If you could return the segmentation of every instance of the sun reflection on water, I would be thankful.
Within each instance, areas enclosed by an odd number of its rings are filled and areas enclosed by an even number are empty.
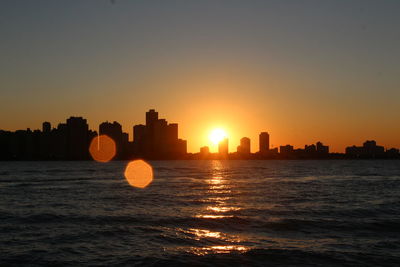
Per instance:
[[[208,230],[194,229],[189,229],[197,238],[197,240],[200,240],[202,238],[221,238],[221,233],[219,232],[213,232]]]
[[[215,190],[227,188],[227,186],[225,185],[218,185],[214,186],[211,186],[210,188],[211,190]]]
[[[244,246],[236,245],[227,245],[223,246],[213,246],[198,248],[193,248],[189,251],[192,253],[199,256],[203,256],[209,254],[225,254],[235,252],[245,252],[249,250],[249,248]]]
[[[209,218],[213,219],[224,218],[231,218],[235,216],[231,215],[220,215],[206,214],[202,215],[204,214],[198,214],[200,215],[196,215],[195,217],[200,218]]]
[[[212,174],[211,178],[204,180],[208,187],[206,191],[208,197],[203,201],[213,204],[206,207],[205,210],[207,213],[203,214],[198,214],[194,217],[201,218],[208,218],[212,219],[225,218],[230,218],[234,215],[220,214],[221,213],[225,213],[231,211],[239,210],[239,208],[228,206],[226,201],[230,199],[231,191],[232,186],[230,181],[227,177],[223,175],[223,167],[221,161],[213,161],[212,170]],[[208,213],[212,211],[213,214]]]
[[[213,176],[212,179],[210,179],[206,180],[207,183],[212,184],[220,184],[224,181],[223,180],[222,176]]]
[[[213,206],[209,206],[208,205],[207,210],[211,210],[217,212],[222,212],[237,211],[241,209],[242,208],[236,207],[219,207]]]
[[[175,230],[179,233],[182,233],[196,240],[207,239],[217,239],[217,241],[226,241],[231,243],[235,242],[239,242],[242,240],[237,236],[217,231],[213,231],[206,229],[190,228],[188,229],[178,228]]]
[[[205,199],[204,198],[203,202],[213,202],[221,204],[224,204],[225,202],[226,201],[232,198],[230,197],[210,197]]]
[[[236,194],[235,184],[230,180],[228,175],[224,172],[223,163],[220,161],[213,161],[211,166],[212,170],[212,174],[210,178],[204,180],[206,185],[205,192],[205,198],[201,201],[208,204],[199,213],[194,215],[194,217],[209,220],[215,220],[216,223],[220,222],[224,223],[223,219],[235,217],[235,213],[243,209],[232,203],[235,203],[232,194],[234,190]],[[212,229],[198,229],[192,228],[187,231],[194,235],[196,240],[211,239],[212,242],[216,242],[215,244],[202,247],[191,247],[188,252],[198,255],[204,255],[214,253],[225,253],[238,252],[242,253],[250,249],[242,244],[243,240],[238,236],[228,233],[219,232]]]

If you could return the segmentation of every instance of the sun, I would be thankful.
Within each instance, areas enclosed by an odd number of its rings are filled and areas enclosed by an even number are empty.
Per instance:
[[[217,144],[225,138],[227,137],[227,135],[225,131],[222,129],[218,128],[213,130],[212,130],[209,136],[209,138],[213,144]]]

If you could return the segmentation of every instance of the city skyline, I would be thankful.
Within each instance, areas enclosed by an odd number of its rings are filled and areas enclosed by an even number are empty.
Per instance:
[[[252,132],[251,136],[256,136],[256,138],[252,139],[246,136],[242,136],[238,140],[230,138],[231,134],[223,139],[228,141],[227,142],[229,152],[238,151],[243,144],[243,139],[249,139],[248,141],[249,147],[244,149],[250,149],[250,153],[260,152],[262,147],[268,147],[268,149],[276,149],[280,150],[281,147],[289,146],[301,148],[310,143],[315,142],[319,143],[321,141],[310,140],[303,144],[298,145],[284,141],[280,144],[272,144],[269,133],[264,130],[257,134]],[[140,127],[146,124],[146,118],[145,116],[142,123],[137,124],[131,123],[132,127],[124,125],[115,120],[107,120],[100,122],[97,128],[90,127],[88,122],[88,130],[91,132],[97,132],[100,134],[108,134],[110,137],[115,136],[115,130],[120,131],[124,136],[123,138],[128,142],[133,142],[134,140],[136,126]],[[201,144],[198,148],[191,151],[187,148],[187,153],[196,153],[200,152],[202,148],[206,147],[210,153],[219,153],[221,144],[219,143],[213,143],[210,139],[210,132],[216,129],[221,130],[221,126],[216,128],[209,127],[205,132],[205,143]],[[21,131],[29,129],[31,131],[40,130],[40,128],[25,127],[20,129],[10,129],[0,128],[0,131],[11,132]],[[45,120],[42,124],[42,132],[46,128],[56,125],[60,126],[60,122],[53,123]],[[330,145],[330,153],[346,153],[346,152],[350,144],[345,144],[342,150],[339,151],[333,150]],[[361,144],[363,140],[375,140],[375,138],[366,138],[358,140],[355,144]],[[381,143],[384,148],[396,148],[400,146],[396,146],[386,145]],[[74,118],[82,118],[87,122],[88,120],[81,116],[69,116],[69,119]],[[189,149],[190,140],[187,145]],[[155,111],[153,108],[148,111]],[[133,129],[130,132],[129,129]],[[317,140],[324,139],[322,138]],[[58,128],[56,127],[52,129]]]
[[[275,147],[270,146],[270,134],[265,131],[259,133],[258,152],[251,153],[251,139],[247,137],[241,137],[239,146],[234,150],[229,150],[229,137],[222,131],[213,136],[218,130],[210,133],[209,145],[201,146],[197,152],[193,153],[187,151],[187,140],[179,138],[179,123],[170,123],[165,119],[159,117],[159,113],[154,109],[150,109],[145,114],[145,124],[139,124],[133,125],[133,141],[129,141],[129,134],[122,131],[122,125],[116,121],[112,122],[105,121],[100,124],[97,131],[91,130],[86,119],[82,117],[69,117],[65,123],[59,123],[56,127],[52,127],[50,122],[42,122],[42,130],[36,129],[17,130],[15,132],[0,130],[0,159],[7,160],[35,159],[50,160],[87,160],[91,158],[104,162],[111,160],[123,160],[136,158],[153,159],[302,159],[355,158],[396,158],[400,156],[398,148],[377,145],[376,140],[366,140],[362,146],[350,145],[346,147],[345,153],[337,153],[330,151],[329,145],[325,145],[320,141],[310,144],[305,144],[303,148],[288,144]],[[218,143],[218,151],[213,153],[208,146],[214,142]],[[107,151],[112,151],[110,155]]]
[[[3,1],[0,11],[1,56],[0,69],[0,124],[3,129],[15,130],[27,127],[37,128],[45,117],[53,125],[73,114],[87,118],[90,125],[98,125],[105,120],[121,122],[124,131],[132,135],[131,122],[144,123],[141,112],[155,106],[173,121],[180,121],[182,138],[189,140],[188,151],[195,152],[206,143],[210,129],[220,127],[230,134],[229,150],[235,150],[241,137],[246,136],[252,140],[252,153],[258,150],[258,133],[266,129],[273,134],[270,141],[274,147],[287,142],[297,147],[315,140],[330,144],[331,151],[344,152],[347,145],[370,139],[377,140],[386,147],[400,147],[400,137],[398,102],[400,95],[399,85],[400,39],[398,33],[400,1],[249,1],[174,1],[162,4],[149,1],[116,1],[114,5],[108,1],[44,1]]]

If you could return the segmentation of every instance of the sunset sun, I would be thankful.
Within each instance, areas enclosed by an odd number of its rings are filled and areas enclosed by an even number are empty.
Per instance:
[[[225,138],[227,137],[227,133],[222,129],[219,128],[217,129],[212,130],[209,136],[209,138],[213,144],[217,144]]]

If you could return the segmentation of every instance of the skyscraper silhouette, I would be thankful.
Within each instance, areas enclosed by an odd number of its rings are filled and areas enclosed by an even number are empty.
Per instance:
[[[228,138],[224,138],[223,140],[219,142],[218,146],[218,150],[220,155],[225,157],[226,156],[228,155],[229,151],[229,142]]]
[[[51,130],[51,126],[50,122],[43,122],[42,125],[42,132],[45,133],[49,133]]]
[[[153,108],[146,113],[146,125],[134,125],[134,154],[137,156],[156,159],[161,158],[178,158],[187,154],[187,145],[186,141],[178,138],[178,124],[174,123],[170,124],[164,119],[158,119],[158,113]]]
[[[240,154],[246,155],[250,154],[250,139],[248,137],[244,137],[240,139],[240,144],[237,149],[237,152]]]
[[[115,158],[117,159],[121,159],[126,157],[128,152],[127,150],[129,141],[128,140],[128,134],[123,132],[122,129],[122,125],[115,121],[112,123],[108,122],[104,122],[99,125],[99,134],[102,135],[106,135],[112,138],[114,141],[116,145],[116,154]]]
[[[269,143],[269,136],[268,132],[261,132],[259,136],[259,152],[261,153],[265,153],[269,151],[270,144]]]
[[[146,111],[146,126],[151,127],[155,124],[154,123],[158,120],[158,111],[157,113],[154,109],[150,109],[147,113]]]
[[[317,153],[322,154],[329,154],[329,146],[322,145],[324,144],[321,142],[317,142],[316,145],[316,149]]]
[[[89,139],[88,132],[88,125],[86,120],[81,117],[70,117],[67,121],[66,127],[67,137],[67,158],[73,160],[84,160],[89,157],[88,150]]]
[[[139,125],[135,125],[133,128],[133,136],[134,134],[133,141],[133,154],[136,156],[141,156],[145,155],[146,143],[146,126],[141,124]]]
[[[50,122],[43,122],[42,127],[42,133],[40,137],[40,149],[39,154],[40,159],[48,159],[50,158],[52,153],[51,152],[51,126]]]

